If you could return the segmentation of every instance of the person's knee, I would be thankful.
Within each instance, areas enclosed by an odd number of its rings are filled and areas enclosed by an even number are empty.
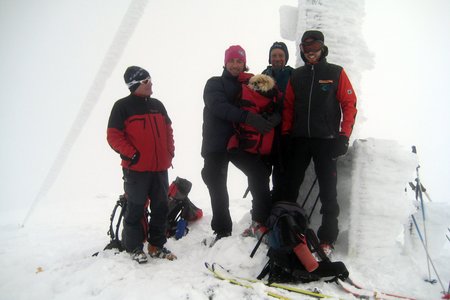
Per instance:
[[[133,204],[135,203],[128,202],[127,207],[125,215],[125,222],[129,224],[135,224],[140,222],[144,215],[144,209],[145,205]]]

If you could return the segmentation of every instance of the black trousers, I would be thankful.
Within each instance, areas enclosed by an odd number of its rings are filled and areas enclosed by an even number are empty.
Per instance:
[[[228,153],[224,152],[225,153],[211,153],[204,157],[204,166],[201,172],[202,178],[208,189],[210,195],[212,211],[212,216],[211,227],[214,232],[220,234],[232,232],[232,222],[229,210],[229,197],[227,187],[227,179],[229,159]]]
[[[271,166],[272,170],[272,202],[274,203],[278,201],[283,201],[283,190],[285,189],[287,177],[286,169],[287,163],[286,159],[283,155],[280,138],[278,135],[275,135],[272,152],[268,158],[268,162]]]
[[[248,186],[253,198],[252,201],[252,210],[251,212],[252,220],[264,224],[269,216],[272,205],[269,182],[270,182],[270,165],[263,161],[259,155],[249,153],[244,151],[239,150],[230,154],[230,158],[231,162],[247,176],[248,182]]]
[[[334,243],[337,238],[339,232],[338,227],[339,206],[337,200],[337,173],[336,160],[332,158],[332,148],[336,142],[332,139],[298,138],[293,137],[291,143],[291,149],[289,152],[289,162],[287,168],[287,183],[285,193],[285,199],[288,201],[296,202],[298,197],[300,187],[304,179],[305,172],[311,161],[313,160],[316,174],[318,179],[320,193],[322,221],[321,225],[318,230],[317,235],[321,242]]]
[[[269,215],[271,207],[271,202],[269,184],[269,178],[270,172],[267,166],[258,156],[241,151],[232,154],[228,153],[215,153],[207,155],[204,159],[204,166],[202,170],[202,177],[209,190],[213,215],[211,223],[212,230],[217,233],[232,233],[232,221],[229,209],[229,196],[227,188],[227,183],[228,165],[230,161],[247,176],[250,191],[253,197],[252,204],[252,219],[257,222],[264,223]]]
[[[143,249],[143,243],[146,239],[142,222],[144,215],[145,204],[148,197],[150,200],[150,217],[148,242],[155,246],[162,247],[166,242],[166,232],[168,209],[168,171],[152,172],[139,172],[126,169],[123,169],[124,189],[127,196],[127,207],[124,218],[122,236],[122,243],[127,251],[134,251],[136,248]]]

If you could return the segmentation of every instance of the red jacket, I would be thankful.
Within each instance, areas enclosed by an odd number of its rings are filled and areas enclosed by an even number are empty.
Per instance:
[[[107,141],[112,148],[121,155],[122,159],[121,165],[126,168],[136,171],[163,171],[168,169],[171,165],[175,149],[171,121],[164,106],[159,100],[150,97],[144,98],[132,94],[114,103],[108,123],[107,136]],[[136,152],[139,152],[140,156],[136,164],[131,164],[131,159]]]
[[[232,151],[238,148],[250,153],[263,155],[267,155],[271,153],[274,137],[274,128],[264,135],[257,132],[255,128],[245,123],[235,123],[235,134],[230,139],[227,147],[228,151]],[[275,82],[272,82],[272,85],[269,85],[271,93],[261,93],[251,88],[246,84],[242,84],[242,94],[240,99],[237,104],[242,109],[253,113],[260,114],[267,117],[274,112],[278,94],[276,89],[274,89]],[[253,78],[262,77],[258,75]]]

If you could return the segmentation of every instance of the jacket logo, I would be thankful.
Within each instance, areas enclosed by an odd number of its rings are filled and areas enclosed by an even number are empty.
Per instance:
[[[319,80],[319,83],[322,84],[329,84],[335,82],[332,80]]]

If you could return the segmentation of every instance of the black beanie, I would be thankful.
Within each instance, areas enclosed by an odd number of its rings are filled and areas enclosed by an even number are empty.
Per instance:
[[[269,64],[271,64],[271,53],[273,49],[280,49],[285,52],[286,64],[287,64],[289,57],[289,55],[287,47],[285,43],[283,42],[274,42],[269,51]]]
[[[134,83],[133,85],[129,86],[130,82],[143,80],[151,76],[150,75],[149,72],[142,68],[137,66],[131,66],[126,69],[126,70],[124,74],[124,79],[131,93],[132,92],[133,92],[139,87],[140,83],[138,82]]]
[[[310,31],[305,31],[302,37],[301,41],[302,43],[306,41],[307,39],[311,39],[314,41],[320,41],[324,43],[324,36],[322,32],[317,30],[308,30]]]

